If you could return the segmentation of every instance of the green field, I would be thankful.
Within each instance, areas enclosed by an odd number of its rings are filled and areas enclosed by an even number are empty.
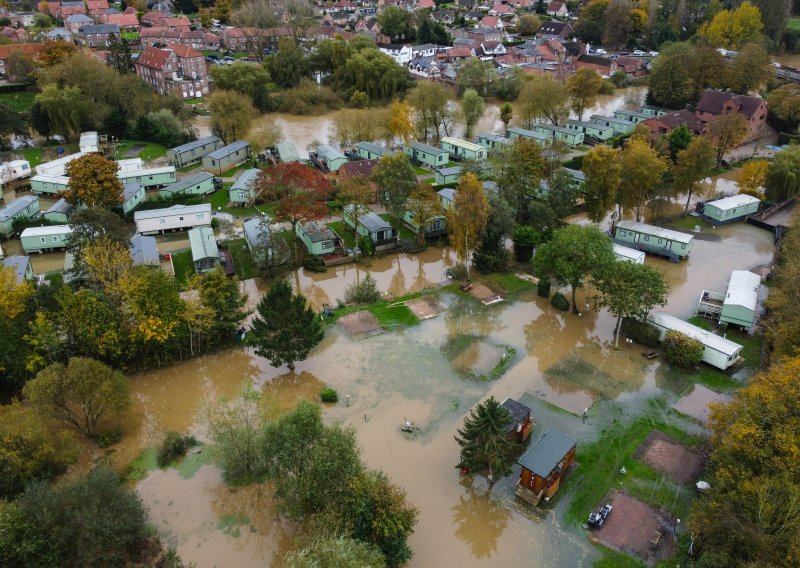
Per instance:
[[[0,93],[0,103],[10,106],[13,109],[18,112],[28,112],[33,104],[36,94],[35,92],[21,91],[23,92]]]
[[[792,30],[800,30],[800,18],[789,18],[787,22],[787,29]]]

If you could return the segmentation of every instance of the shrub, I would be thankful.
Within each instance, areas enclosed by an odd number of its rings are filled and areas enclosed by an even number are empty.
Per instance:
[[[621,332],[623,336],[631,339],[637,343],[650,347],[657,347],[659,344],[659,331],[653,326],[648,323],[629,318],[623,318],[621,326]]]
[[[516,260],[519,262],[527,262],[532,258],[533,250],[542,240],[542,235],[538,230],[531,226],[519,225],[513,231],[512,238]]]
[[[319,257],[312,255],[306,255],[303,259],[302,266],[307,270],[317,273],[323,273],[327,270],[324,264],[324,261]]]
[[[338,400],[338,394],[336,390],[329,387],[325,387],[320,393],[320,398],[322,402],[327,403],[336,403]]]
[[[667,361],[672,364],[681,368],[690,368],[700,363],[704,350],[703,344],[698,340],[678,331],[671,330],[666,333],[663,342]]]
[[[351,283],[345,290],[345,302],[352,304],[370,304],[380,299],[381,295],[377,287],[376,282],[372,276],[368,274],[360,283]]]
[[[551,305],[557,309],[563,311],[567,311],[570,307],[570,303],[564,295],[559,292],[555,293],[551,299]]]
[[[157,454],[157,463],[159,467],[165,467],[178,458],[184,455],[188,448],[198,445],[198,441],[193,436],[185,436],[173,431],[168,431]]]
[[[356,108],[366,108],[369,104],[369,96],[365,93],[359,90],[355,90],[350,98],[350,105]]]
[[[373,243],[370,237],[366,235],[364,235],[359,238],[358,243],[359,251],[362,255],[367,256],[372,256],[375,252]]]
[[[476,252],[473,258],[473,262],[476,269],[485,274],[504,271],[508,266],[508,261],[509,255],[507,250],[503,249],[501,250],[493,251],[492,253]]]
[[[537,285],[537,291],[539,296],[547,298],[550,295],[551,283],[548,279],[541,278]]]
[[[99,434],[97,438],[97,445],[101,448],[106,448],[111,446],[119,442],[122,438],[122,430],[119,428],[112,428]]]

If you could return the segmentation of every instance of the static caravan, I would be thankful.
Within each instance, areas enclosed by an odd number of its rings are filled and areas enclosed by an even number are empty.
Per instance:
[[[72,161],[85,155],[84,151],[73,154],[64,156],[55,160],[41,164],[35,167],[36,174],[42,175],[59,176],[66,176],[66,166]]]
[[[487,156],[487,150],[484,146],[452,137],[445,137],[441,139],[442,149],[448,152],[453,159],[460,160],[485,160]]]
[[[30,257],[21,255],[14,255],[2,259],[2,266],[13,271],[17,281],[17,283],[21,283],[25,280],[30,280],[34,278],[34,273],[30,261]]]
[[[577,441],[573,438],[556,430],[551,428],[535,443],[530,446],[520,457],[516,462],[521,466],[521,470],[515,493],[519,497],[537,506],[541,500],[549,500],[559,489],[561,480],[573,462],[576,452]]]
[[[642,251],[667,257],[674,262],[678,262],[690,254],[693,243],[694,237],[690,234],[636,222],[632,221],[619,221],[616,226],[614,237],[615,242],[624,246],[628,246]]]
[[[135,209],[146,199],[146,192],[144,186],[138,183],[126,183],[123,187],[123,201],[122,205],[123,213],[127,214]]]
[[[146,168],[118,172],[118,177],[123,184],[134,183],[141,184],[145,189],[156,188],[171,184],[176,181],[176,174],[174,166],[162,166],[164,167]]]
[[[16,199],[1,209],[0,210],[0,234],[7,236],[13,233],[13,223],[15,220],[28,219],[36,219],[41,215],[38,197],[27,195]]]
[[[438,168],[435,172],[435,183],[439,185],[448,184],[453,184],[457,183],[463,171],[463,166],[454,166],[452,167],[448,167]]]
[[[542,133],[527,129],[516,127],[512,127],[508,129],[508,136],[511,141],[518,138],[523,138],[535,141],[542,147],[549,144],[550,138],[548,135]]]
[[[182,168],[193,163],[198,162],[205,156],[225,145],[217,136],[209,136],[167,150],[167,155],[170,164],[177,168]]]
[[[614,254],[617,260],[622,261],[631,262],[637,264],[644,264],[645,256],[645,252],[635,249],[620,245],[616,243],[612,245]]]
[[[701,217],[714,225],[723,225],[741,220],[748,216],[758,212],[761,203],[759,199],[753,196],[744,194],[738,194],[728,197],[699,203],[696,208]]]
[[[418,142],[414,141],[404,147],[404,152],[408,155],[412,162],[422,164],[434,168],[446,165],[449,161],[449,153],[442,149]]]
[[[593,139],[594,140],[606,141],[610,139],[614,136],[614,132],[613,128],[599,124],[590,122],[569,119],[566,124],[566,128],[573,131],[583,133],[585,138]]]
[[[298,223],[296,226],[296,233],[298,238],[302,241],[309,253],[316,256],[320,256],[334,254],[338,252],[343,252],[341,239],[334,230],[318,221],[310,221],[306,223]]]
[[[758,298],[761,282],[760,276],[748,271],[733,271],[723,303],[719,320],[720,324],[726,323],[740,326],[748,332],[755,323],[758,306]]]
[[[426,220],[424,229],[426,238],[433,238],[447,233],[446,218],[442,215],[438,215]],[[405,223],[415,234],[419,234],[420,228],[420,224],[413,213],[407,210],[406,209],[403,219]]]
[[[617,110],[613,112],[615,118],[623,120],[636,124],[653,117],[650,115],[645,113],[634,111],[621,110]]]
[[[446,210],[451,208],[454,206],[456,193],[455,189],[451,188],[443,188],[437,192],[442,208]]]
[[[59,195],[68,189],[69,183],[69,178],[64,175],[55,175],[37,174],[30,179],[31,189],[32,193],[40,195],[46,194],[53,195]]]
[[[132,236],[130,242],[129,250],[134,266],[160,266],[160,258],[155,237],[142,235],[137,233]]]
[[[131,158],[127,159],[123,159],[117,160],[118,172],[129,172],[144,169],[144,161],[140,158]]]
[[[357,228],[354,218],[352,205],[348,205],[343,208],[343,220],[350,228],[355,228],[358,234],[364,236],[369,236],[376,247],[376,251],[395,245],[397,238],[397,232],[387,221],[378,215],[372,212],[366,213],[358,218]]]
[[[363,159],[379,159],[384,156],[390,156],[394,153],[392,150],[386,147],[378,145],[368,141],[363,141],[356,144],[356,153]]]
[[[571,177],[575,185],[579,187],[583,186],[586,181],[586,177],[585,173],[581,170],[577,170],[563,167],[563,171]]]
[[[69,203],[63,198],[61,198],[48,209],[43,215],[46,220],[55,223],[67,224],[69,222],[69,218],[74,211],[75,207],[73,204]]]
[[[312,161],[321,169],[332,172],[338,171],[341,166],[349,160],[337,149],[332,146],[325,144],[320,144],[316,149],[316,151],[310,154]]]
[[[273,249],[271,241],[271,233],[269,229],[270,218],[265,217],[255,218],[246,220],[243,224],[243,228],[246,242],[252,256],[257,260],[263,258],[266,254],[268,259],[273,257]]]
[[[195,273],[200,274],[213,270],[220,266],[220,255],[212,227],[206,226],[190,229],[188,233],[190,243],[193,262],[193,266]]]
[[[36,252],[40,253],[46,251],[66,248],[67,240],[73,229],[68,225],[52,225],[54,226],[31,227],[27,228],[20,234],[20,238],[23,250],[27,253]]]
[[[220,174],[233,168],[245,162],[250,159],[252,150],[250,144],[244,140],[239,140],[216,150],[206,155],[202,158],[202,163],[203,169],[216,174]]]
[[[670,110],[650,105],[645,105],[639,108],[640,113],[648,115],[648,117],[657,117],[674,112]]]
[[[31,175],[31,170],[29,162],[25,160],[13,160],[0,165],[0,187],[5,183],[18,179],[22,179]]]
[[[488,133],[482,133],[477,135],[477,142],[488,150],[490,151],[504,147],[510,144],[510,140],[504,136]]]
[[[197,205],[175,205],[168,208],[140,211],[134,212],[134,221],[136,225],[136,232],[144,235],[171,232],[189,229],[200,226],[210,226],[212,217],[210,204],[199,204]]]
[[[280,142],[276,147],[279,159],[283,163],[296,162],[300,162],[301,159],[295,144],[288,142]]]
[[[97,131],[92,131],[88,132],[84,132],[80,134],[79,143],[80,152],[85,153],[95,153],[99,152],[99,137]]]
[[[175,182],[161,189],[159,193],[161,197],[175,197],[181,195],[197,195],[204,196],[213,193],[216,189],[214,176],[207,172],[198,172]]]
[[[560,141],[570,146],[575,147],[580,146],[584,141],[584,134],[581,132],[558,126],[543,124],[536,124],[534,127],[534,131],[547,136],[550,138]]]
[[[592,115],[590,118],[590,122],[596,124],[604,126],[613,129],[615,135],[627,135],[632,133],[635,129],[635,123],[617,118],[598,115]]]
[[[245,206],[251,204],[255,198],[255,184],[261,171],[260,169],[249,169],[244,171],[228,189],[229,202],[237,206]]]
[[[660,333],[659,341],[663,341],[664,337],[668,331],[672,330],[680,332],[700,341],[704,347],[702,361],[724,371],[736,363],[739,359],[742,346],[732,341],[672,316],[661,312],[655,312],[647,316],[647,321],[653,325]]]

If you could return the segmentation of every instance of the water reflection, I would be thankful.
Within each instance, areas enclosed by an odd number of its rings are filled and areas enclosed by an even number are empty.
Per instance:
[[[452,507],[454,532],[455,536],[467,546],[472,556],[477,559],[484,559],[494,555],[497,551],[498,539],[505,530],[508,523],[512,516],[510,510],[502,503],[491,498],[490,490],[481,494],[469,483],[466,487],[466,491],[459,496],[459,501]]]

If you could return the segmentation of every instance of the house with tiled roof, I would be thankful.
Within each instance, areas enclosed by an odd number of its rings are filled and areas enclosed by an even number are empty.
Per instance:
[[[564,2],[549,2],[546,12],[549,16],[564,17],[568,16],[569,12],[568,8]]]
[[[506,4],[494,4],[488,12],[489,15],[494,16],[500,16],[505,14],[509,14],[513,13],[513,8]]]
[[[99,16],[106,13],[109,9],[109,5],[107,0],[86,0],[86,5],[89,16]]]
[[[479,25],[480,27],[493,28],[501,30],[504,29],[504,24],[502,20],[497,16],[487,15],[482,18]]]
[[[123,13],[121,14],[107,14],[103,17],[102,21],[109,24],[115,24],[119,26],[120,30],[129,31],[134,31],[138,30],[139,22],[135,13]]]
[[[81,45],[91,48],[96,47],[107,47],[109,44],[109,40],[112,35],[120,38],[120,29],[118,25],[114,24],[93,24],[81,26],[75,36],[76,41]]]
[[[419,9],[435,9],[436,7],[436,3],[432,0],[418,0],[416,4],[416,8]]]
[[[552,20],[551,21],[543,22],[536,36],[557,36],[565,39],[573,33],[573,28],[569,23]]]
[[[617,62],[613,59],[593,55],[583,54],[575,59],[574,64],[576,69],[587,68],[595,71],[604,77],[611,77],[617,70]]]
[[[693,134],[700,135],[704,132],[706,125],[695,114],[688,110],[684,109],[683,110],[671,112],[650,118],[639,123],[646,126],[650,132],[650,140],[654,143],[659,137],[669,135],[676,128],[682,125],[686,125]]]
[[[438,78],[441,74],[441,69],[440,65],[436,60],[436,56],[428,56],[426,57],[418,57],[411,60],[408,64],[408,69],[411,74],[427,78]]]
[[[30,40],[30,36],[24,28],[17,28],[10,26],[6,26],[0,29],[0,34],[9,40],[13,43],[25,43]]]
[[[90,25],[94,23],[93,19],[83,14],[76,14],[68,17],[64,20],[64,27],[73,34],[77,34],[80,28],[86,25]]]
[[[734,112],[742,114],[747,121],[749,133],[746,139],[751,140],[760,136],[766,124],[768,108],[766,102],[762,98],[755,96],[738,95],[730,92],[707,90],[697,104],[695,114],[698,119],[706,123],[712,122],[715,118],[723,114]]]
[[[164,46],[172,43],[191,47],[200,50],[205,49],[205,35],[203,31],[199,30],[190,30],[174,29],[163,26],[158,26],[154,27],[142,27],[139,33],[142,47],[147,47]]]
[[[16,43],[12,44],[0,45],[0,77],[6,77],[7,73],[6,65],[11,56],[15,53],[20,53],[29,58],[34,58],[39,52],[43,48],[43,44],[37,43]]]
[[[144,49],[135,63],[136,73],[158,93],[162,95],[176,94],[182,98],[188,98],[201,97],[208,94],[208,80],[204,57],[200,52],[188,46],[173,43],[162,49],[149,46]]]
[[[642,57],[621,56],[616,59],[617,69],[626,73],[630,78],[640,77],[646,75],[648,71],[647,67],[647,63]]]
[[[86,14],[85,4],[81,1],[66,1],[59,4],[55,9],[54,15],[59,19],[65,20],[68,16],[76,14]]]

